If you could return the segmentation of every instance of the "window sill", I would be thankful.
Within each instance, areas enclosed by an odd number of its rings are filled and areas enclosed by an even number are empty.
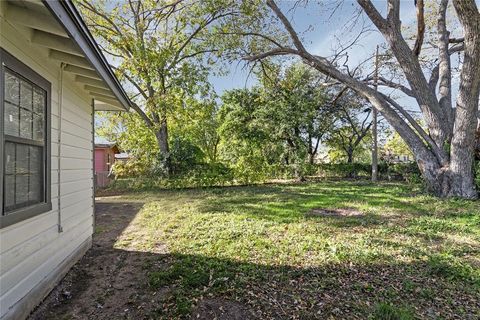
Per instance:
[[[51,202],[47,203],[38,204],[16,210],[4,216],[0,216],[0,229],[4,228],[11,225],[15,224],[27,219],[31,218],[35,216],[52,210],[52,206]]]

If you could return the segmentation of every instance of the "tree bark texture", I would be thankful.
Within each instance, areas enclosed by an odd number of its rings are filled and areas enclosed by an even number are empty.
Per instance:
[[[269,51],[247,57],[247,60],[259,60],[270,56],[285,55],[297,55],[307,64],[350,88],[367,99],[384,117],[399,134],[410,148],[430,190],[438,196],[447,197],[478,198],[478,194],[475,189],[473,167],[480,87],[480,14],[474,0],[453,0],[454,7],[464,32],[464,39],[449,39],[449,32],[446,27],[446,12],[449,0],[440,0],[437,23],[438,54],[437,65],[433,68],[429,80],[424,73],[417,55],[421,45],[420,38],[414,52],[401,34],[400,7],[401,0],[387,0],[387,16],[383,17],[370,0],[357,0],[362,9],[384,37],[403,74],[409,88],[400,84],[383,83],[400,90],[416,99],[428,129],[426,132],[404,108],[391,98],[371,88],[367,82],[355,78],[344,72],[324,57],[313,55],[306,50],[290,22],[273,0],[267,0],[267,4],[282,24],[289,35],[293,46],[279,46]],[[451,83],[452,75],[450,59],[451,53],[464,51],[459,89],[454,108],[452,106]],[[419,36],[423,36],[424,30],[419,30]]]

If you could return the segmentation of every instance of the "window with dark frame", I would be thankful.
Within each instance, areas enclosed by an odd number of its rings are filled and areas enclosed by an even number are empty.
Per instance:
[[[12,224],[51,209],[49,181],[50,158],[49,149],[50,126],[49,115],[50,83],[23,64],[5,51],[1,50],[2,69],[1,67],[2,91],[1,99],[2,107],[2,153],[2,186],[3,192],[2,206],[1,227]]]

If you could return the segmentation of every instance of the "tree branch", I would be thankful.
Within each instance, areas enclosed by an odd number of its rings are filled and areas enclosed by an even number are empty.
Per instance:
[[[305,48],[299,38],[296,32],[286,17],[273,0],[267,0],[267,6],[269,6],[282,23],[289,34],[296,48],[301,52],[306,52]]]
[[[131,103],[132,107],[141,117],[144,120],[148,127],[153,128],[154,128],[154,124],[142,109],[134,102]]]
[[[264,59],[268,57],[275,56],[291,54],[300,54],[300,52],[296,50],[295,49],[282,47],[283,48],[278,48],[259,54],[248,56],[243,57],[242,59],[249,61],[253,61],[260,60]]]
[[[401,115],[405,117],[408,122],[425,141],[432,149],[438,159],[441,159],[441,164],[446,164],[448,160],[445,154],[435,143],[431,138],[425,131],[406,110],[391,98],[383,93],[380,93],[389,104],[399,111]]]
[[[378,76],[378,80],[382,82],[378,85],[383,85],[394,89],[398,89],[400,90],[407,95],[411,97],[415,97],[415,96],[412,90],[408,88],[403,85],[396,83],[385,78],[380,76],[379,78]],[[370,83],[370,81],[374,80],[374,77],[369,76],[364,80],[369,82],[367,83]]]
[[[430,161],[438,161],[430,152],[427,148],[422,138],[416,133],[384,98],[376,91],[363,82],[341,72],[324,57],[312,55],[305,50],[294,30],[290,23],[277,7],[272,0],[268,0],[274,13],[280,20],[290,35],[298,50],[295,50],[290,48],[276,49],[260,54],[244,58],[244,59],[252,61],[272,56],[293,54],[297,55],[307,64],[326,75],[344,84],[364,97],[383,115],[406,142],[414,153],[418,159],[422,159]],[[396,35],[395,39],[400,37],[403,42],[401,50],[408,53],[407,63],[410,67],[406,75],[411,75],[423,82],[427,92],[429,92],[428,84],[420,68],[418,61],[412,66],[410,62],[414,59],[411,51],[405,41],[400,35]],[[387,32],[387,25],[385,21],[369,0],[357,0],[381,31]],[[434,99],[433,106],[438,106],[438,102],[434,95],[420,101],[425,107],[431,99]],[[388,36],[391,36],[390,30]],[[418,93],[425,92],[421,90]],[[418,70],[414,68],[418,66]]]
[[[424,14],[424,1],[422,0],[415,0],[416,7],[417,23],[417,35],[415,43],[413,50],[413,53],[417,56],[419,56],[423,42],[424,38],[425,27]]]
[[[448,0],[441,0],[439,7],[439,11],[437,24],[438,36],[439,62],[438,67],[439,77],[439,93],[440,97],[439,102],[441,108],[447,113],[448,124],[453,130],[453,116],[451,89],[451,65],[450,56],[448,51],[449,41],[449,33],[446,26],[446,13],[448,5]]]
[[[357,1],[362,8],[370,19],[380,31],[388,29],[387,28],[387,21],[386,21],[375,7],[370,0],[357,0]]]

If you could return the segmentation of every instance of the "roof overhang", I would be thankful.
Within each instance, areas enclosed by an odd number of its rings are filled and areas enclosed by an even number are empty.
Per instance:
[[[7,2],[6,9],[6,19],[15,24],[31,29],[31,42],[36,45],[47,48],[49,58],[63,63],[64,71],[72,74],[75,82],[79,83],[84,91],[94,99],[95,110],[122,111],[129,110],[131,103],[128,97],[86,25],[78,11],[70,0],[55,1],[51,0],[16,0]]]
[[[95,143],[95,149],[112,149],[115,154],[121,153],[120,152],[120,151],[117,145],[118,144],[112,143]]]

